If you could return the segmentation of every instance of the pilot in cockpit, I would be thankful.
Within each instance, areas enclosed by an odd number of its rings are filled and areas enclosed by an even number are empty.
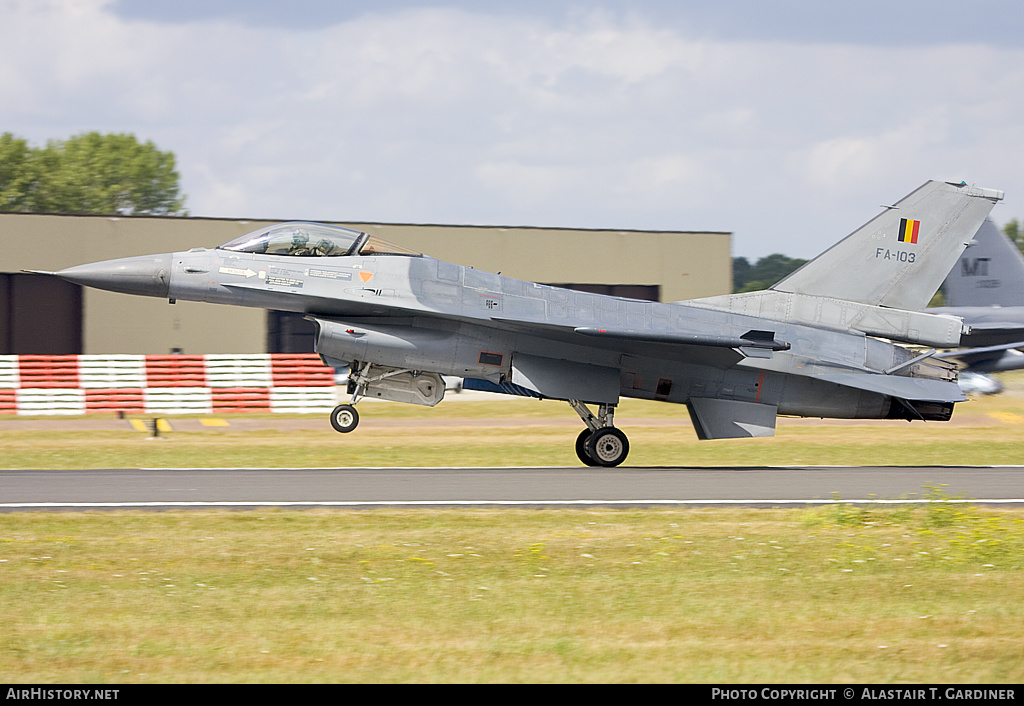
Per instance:
[[[292,243],[287,255],[292,256],[312,256],[321,257],[328,256],[334,248],[333,243],[326,238],[322,238],[316,245],[309,245],[309,235],[303,231],[296,231],[292,236]]]
[[[305,232],[298,230],[293,233],[291,246],[287,255],[298,256],[310,255],[308,246],[309,236]]]
[[[419,255],[419,253],[358,231],[337,226],[309,223],[283,223],[264,228],[244,235],[221,246],[225,250],[258,254],[315,257],[338,257],[360,255]]]

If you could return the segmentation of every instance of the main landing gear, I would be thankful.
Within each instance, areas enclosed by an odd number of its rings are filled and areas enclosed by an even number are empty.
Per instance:
[[[570,399],[569,404],[587,426],[577,437],[574,448],[578,457],[586,466],[615,467],[624,462],[629,452],[629,443],[625,434],[614,426],[614,404],[603,403],[599,405],[597,415],[581,401]],[[406,370],[390,370],[372,377],[369,364],[354,363],[349,377],[349,391],[352,395],[351,403],[339,405],[330,413],[331,426],[340,433],[350,433],[358,426],[359,416],[354,405],[366,395],[367,385],[398,375],[410,372]],[[444,385],[438,376],[437,384]]]
[[[592,466],[612,467],[620,465],[627,457],[629,450],[629,443],[625,434],[613,426],[614,404],[600,404],[597,416],[582,402],[570,399],[569,403],[587,426],[576,439],[575,448],[577,456],[585,465]]]

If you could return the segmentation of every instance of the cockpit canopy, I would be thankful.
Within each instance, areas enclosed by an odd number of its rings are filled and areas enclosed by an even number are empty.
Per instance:
[[[360,255],[397,255],[416,256],[420,253],[359,231],[338,226],[300,222],[290,222],[265,227],[242,236],[222,245],[218,249],[261,254],[308,257],[334,257]]]

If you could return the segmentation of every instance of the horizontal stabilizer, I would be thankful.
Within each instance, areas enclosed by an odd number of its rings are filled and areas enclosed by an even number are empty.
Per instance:
[[[940,380],[891,375],[846,373],[817,374],[815,378],[845,386],[877,393],[904,400],[913,401],[943,402],[944,403],[966,401],[966,398],[956,383]]]
[[[1017,349],[1024,348],[1024,340],[1006,344],[992,346],[953,350],[941,353],[936,356],[958,361],[966,371],[981,373],[1003,372],[1024,369],[1024,353]]]
[[[936,358],[958,359],[970,356],[1001,352],[1012,349],[1024,348],[1024,340],[1004,344],[982,347],[963,349],[958,349],[935,354]]]
[[[1000,334],[1007,334],[1017,332],[1024,338],[1024,324],[1018,322],[1000,321],[995,322],[973,323],[969,323],[971,333]]]

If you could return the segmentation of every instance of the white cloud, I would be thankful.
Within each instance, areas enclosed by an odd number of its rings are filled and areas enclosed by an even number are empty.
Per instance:
[[[822,245],[803,221],[835,223],[837,238],[869,218],[880,203],[897,200],[928,178],[964,178],[1024,196],[1024,179],[1017,173],[1024,142],[1019,117],[1024,109],[1024,55],[1020,50],[973,45],[901,47],[691,40],[680,28],[647,22],[643,16],[581,12],[568,20],[441,9],[412,9],[365,16],[316,29],[278,29],[216,21],[170,24],[120,19],[107,1],[0,1],[0,125],[37,143],[86,130],[130,131],[176,153],[191,211],[197,215],[736,231],[735,252],[754,257],[777,251],[807,258]]]
[[[900,160],[905,155],[921,155],[933,148],[941,148],[942,144],[949,139],[949,131],[941,115],[932,115],[927,117],[911,118],[877,134],[861,136],[846,135],[824,140],[810,146],[806,156],[798,160],[798,168],[809,182],[828,189],[834,189],[849,181],[869,181],[892,169],[894,161]]]

